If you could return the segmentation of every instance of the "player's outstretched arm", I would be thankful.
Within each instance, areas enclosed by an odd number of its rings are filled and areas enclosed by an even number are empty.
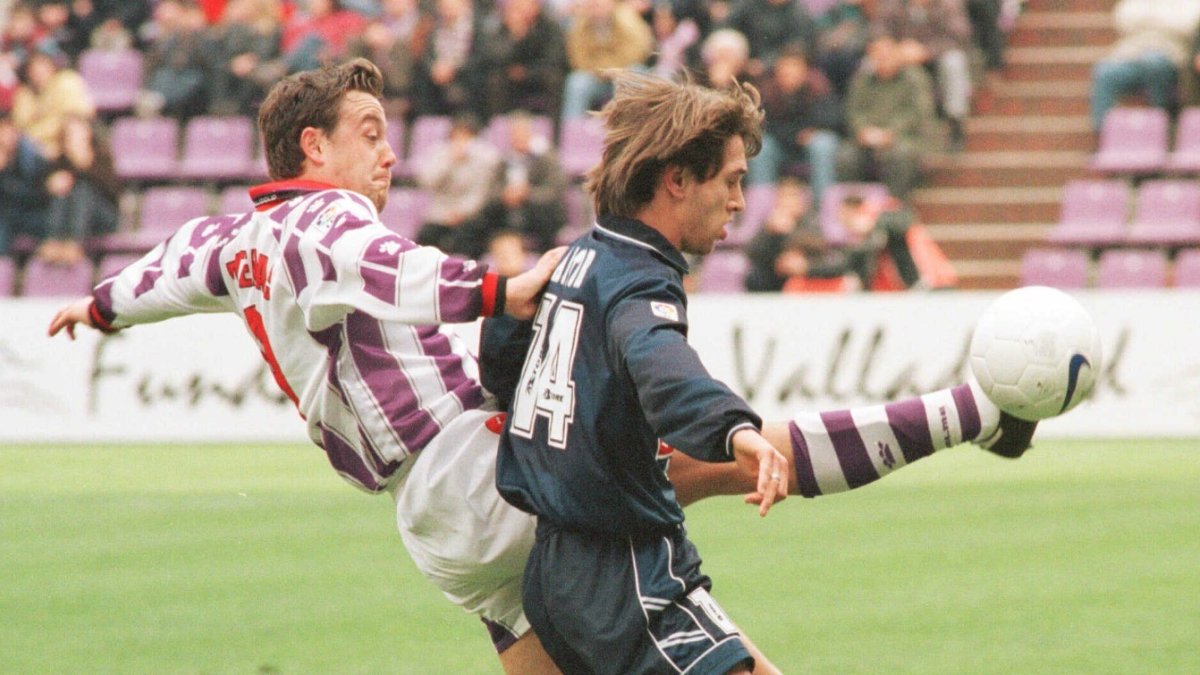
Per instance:
[[[548,251],[540,257],[534,268],[523,273],[509,278],[506,283],[505,312],[517,319],[528,320],[532,318],[538,307],[541,294],[566,250],[566,247],[558,247]]]
[[[71,340],[75,340],[75,327],[78,323],[90,327],[94,327],[89,311],[92,300],[91,296],[85,296],[69,303],[60,308],[53,318],[48,329],[48,336],[53,337],[64,329]]]
[[[754,489],[745,496],[745,503],[759,505],[759,516],[765,516],[776,501],[786,498],[791,474],[789,461],[779,450],[756,431],[750,428],[744,428],[734,433],[731,442],[736,464],[747,481],[753,481]]]

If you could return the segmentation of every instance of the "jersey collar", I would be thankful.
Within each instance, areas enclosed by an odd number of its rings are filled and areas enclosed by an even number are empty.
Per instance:
[[[321,182],[308,180],[291,179],[270,182],[251,187],[248,191],[257,211],[267,210],[285,201],[301,195],[324,190],[337,189],[334,185]]]
[[[689,266],[681,252],[660,233],[640,220],[611,215],[600,216],[597,222],[596,231],[599,235],[604,236],[648,249],[684,276],[689,272]]]

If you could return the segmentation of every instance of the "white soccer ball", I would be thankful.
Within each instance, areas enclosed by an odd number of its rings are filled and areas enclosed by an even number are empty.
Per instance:
[[[1091,394],[1101,367],[1101,345],[1097,328],[1086,310],[1073,298],[1059,290],[1041,286],[1030,286],[1007,292],[994,301],[980,317],[970,344],[970,367],[984,393],[1002,410],[1021,419],[1034,421],[1061,414],[1071,409]]]

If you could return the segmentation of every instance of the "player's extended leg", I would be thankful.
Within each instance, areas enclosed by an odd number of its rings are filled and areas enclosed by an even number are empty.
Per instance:
[[[789,422],[764,425],[763,436],[779,449],[791,448],[795,478],[789,491],[809,498],[859,488],[936,451],[971,441],[997,454],[1012,458],[1020,456],[1029,446],[1036,423],[1019,420],[1001,412],[972,382],[898,402],[826,412],[802,412]],[[671,459],[670,475],[681,503],[686,504],[708,496],[743,494],[754,491],[754,479],[745,477],[730,464],[705,464],[679,454]]]
[[[531,630],[498,655],[504,672],[508,675],[559,675],[561,672],[548,655],[534,632]]]

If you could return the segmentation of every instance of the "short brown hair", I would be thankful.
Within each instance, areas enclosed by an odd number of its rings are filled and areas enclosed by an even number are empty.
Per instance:
[[[348,91],[362,91],[380,99],[383,89],[383,75],[374,64],[363,58],[357,58],[343,64],[297,73],[282,80],[273,87],[260,107],[258,125],[271,178],[276,180],[294,178],[302,173],[305,156],[300,146],[300,135],[306,127],[318,128],[330,135],[336,126],[342,99]]]
[[[658,181],[668,166],[679,166],[702,180],[709,180],[720,170],[727,140],[738,135],[745,141],[747,157],[756,155],[761,146],[763,112],[759,109],[760,95],[752,85],[735,83],[718,91],[689,82],[679,83],[650,75],[622,72],[616,76],[614,98],[600,111],[607,128],[601,164],[589,171],[586,187],[592,196],[598,215],[630,216],[652,200]]]

